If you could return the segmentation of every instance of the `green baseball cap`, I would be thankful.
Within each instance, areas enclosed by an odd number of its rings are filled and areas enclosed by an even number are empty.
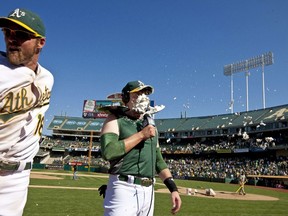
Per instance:
[[[126,84],[126,86],[122,89],[122,93],[129,93],[138,92],[145,89],[146,90],[148,90],[148,94],[149,94],[153,93],[154,89],[152,86],[148,85],[146,85],[142,82],[138,80],[139,81],[131,81]]]
[[[3,28],[9,28],[9,25],[10,27],[12,23],[14,23],[22,27],[32,33],[37,37],[45,38],[45,27],[42,21],[38,15],[33,12],[32,12],[28,10],[18,8],[13,11],[9,13],[10,14],[6,17],[0,17],[0,27]]]

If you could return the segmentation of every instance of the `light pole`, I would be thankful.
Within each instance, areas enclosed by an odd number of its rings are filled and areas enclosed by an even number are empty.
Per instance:
[[[248,70],[245,72],[246,80],[246,111],[249,111],[249,76],[250,74]]]
[[[274,63],[273,54],[271,51],[261,55],[242,61],[224,66],[224,75],[226,76],[230,76],[231,78],[231,103],[230,101],[231,107],[231,113],[235,112],[234,111],[234,106],[233,79],[233,74],[237,72],[245,71],[246,81],[246,111],[249,111],[249,94],[248,90],[249,90],[248,82],[249,74],[250,76],[249,70],[258,67],[262,66],[262,94],[263,106],[264,110],[266,108],[265,93],[265,87],[264,70],[264,66],[271,65]]]

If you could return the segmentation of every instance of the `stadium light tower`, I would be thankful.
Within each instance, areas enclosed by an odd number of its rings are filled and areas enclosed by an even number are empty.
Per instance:
[[[266,108],[265,93],[265,85],[264,70],[264,66],[271,65],[274,63],[273,54],[271,51],[261,55],[242,61],[224,66],[224,75],[226,76],[230,76],[231,78],[231,101],[230,103],[231,113],[233,113],[234,106],[233,85],[233,75],[237,72],[245,71],[246,81],[246,111],[249,111],[249,95],[248,91],[249,89],[248,84],[248,80],[249,74],[250,76],[249,70],[258,67],[262,66],[262,92],[263,108]]]

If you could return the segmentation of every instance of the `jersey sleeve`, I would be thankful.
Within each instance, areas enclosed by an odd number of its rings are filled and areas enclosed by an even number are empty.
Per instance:
[[[168,167],[162,156],[161,151],[161,150],[158,146],[156,149],[156,170],[157,174],[161,172],[164,169],[168,168]]]

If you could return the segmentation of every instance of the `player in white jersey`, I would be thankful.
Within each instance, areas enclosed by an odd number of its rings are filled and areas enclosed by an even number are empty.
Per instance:
[[[21,216],[27,200],[28,186],[33,160],[39,149],[39,141],[41,136],[44,119],[44,115],[49,106],[50,96],[54,81],[53,75],[38,63],[40,53],[46,42],[44,25],[39,16],[32,12],[25,9],[17,9],[13,11],[6,17],[0,17],[0,27],[3,31],[6,47],[6,52],[0,52],[0,216]]]

